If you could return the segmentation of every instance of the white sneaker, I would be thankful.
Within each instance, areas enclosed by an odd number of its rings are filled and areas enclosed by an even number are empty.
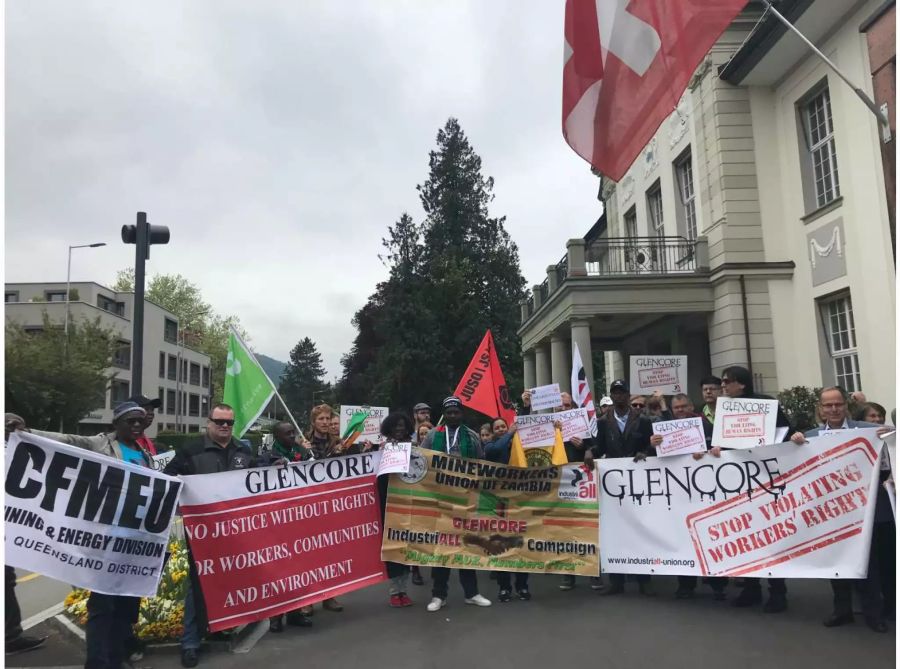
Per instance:
[[[477,594],[471,598],[467,598],[464,600],[466,604],[475,605],[481,607],[488,607],[492,605],[492,602],[481,595]]]
[[[433,597],[427,607],[428,612],[436,612],[440,610],[444,605],[445,607],[446,600],[437,597]]]

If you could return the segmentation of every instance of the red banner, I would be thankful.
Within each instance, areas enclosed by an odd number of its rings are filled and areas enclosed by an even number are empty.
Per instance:
[[[491,418],[502,417],[508,424],[513,421],[516,414],[509,397],[509,393],[494,345],[491,331],[488,330],[459,383],[454,394],[461,399],[463,405],[479,412]]]
[[[197,567],[211,631],[227,629],[284,613],[382,581],[387,577],[380,556],[382,528],[375,473],[379,454],[373,453],[259,469],[252,469],[186,477],[181,502],[186,534]]]

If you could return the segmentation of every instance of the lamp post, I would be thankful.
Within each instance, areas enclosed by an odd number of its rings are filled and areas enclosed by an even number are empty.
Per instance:
[[[68,364],[69,351],[68,340],[68,331],[70,307],[71,262],[72,250],[79,248],[94,248],[106,246],[105,242],[78,245],[72,245],[68,246],[67,276],[66,286],[65,305],[64,330],[64,352],[66,363]],[[62,417],[60,417],[60,426],[59,431],[63,432],[64,426]]]

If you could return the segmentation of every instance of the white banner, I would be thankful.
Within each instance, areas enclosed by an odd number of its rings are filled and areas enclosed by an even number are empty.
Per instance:
[[[663,442],[656,448],[656,452],[659,457],[688,454],[706,451],[706,441],[702,418],[696,417],[689,418],[658,422],[653,424],[653,433],[663,436]]]
[[[175,455],[175,450],[173,447],[171,450],[152,456],[151,465],[155,471],[162,472]]]
[[[385,442],[378,451],[380,454],[380,461],[376,471],[378,476],[390,473],[397,473],[406,474],[409,469],[412,443],[408,442],[397,443],[391,442]]]
[[[717,400],[712,445],[730,449],[747,449],[778,442],[776,426],[778,407],[778,400],[719,397]]]
[[[523,448],[552,447],[555,439],[554,421],[558,420],[562,422],[563,441],[570,441],[573,436],[584,439],[590,437],[590,428],[587,410],[583,408],[578,408],[547,414],[536,414],[516,416],[515,422]]]
[[[342,437],[350,419],[354,414],[365,410],[368,416],[365,422],[363,432],[357,440],[357,442],[368,441],[375,443],[380,443],[384,440],[380,433],[380,426],[382,421],[387,417],[389,410],[387,407],[379,407],[348,405],[341,405],[340,420],[340,432]]]
[[[630,389],[631,393],[648,395],[658,391],[664,395],[671,395],[686,392],[687,384],[687,355],[651,356],[630,356]]]
[[[805,578],[863,578],[866,574],[878,482],[878,465],[882,444],[874,428],[828,433],[801,446],[788,442],[751,450],[724,451],[719,459],[708,454],[696,462],[692,457],[650,458],[639,463],[625,458],[599,460],[602,570],[614,573]]]
[[[8,442],[6,452],[5,540],[6,564],[36,572],[57,580],[104,594],[146,597],[155,597],[168,541],[170,526],[181,488],[180,479],[163,475],[150,469],[27,433],[13,433]]]
[[[530,405],[532,411],[539,411],[547,409],[554,409],[562,406],[561,391],[558,383],[555,383],[531,389]]]

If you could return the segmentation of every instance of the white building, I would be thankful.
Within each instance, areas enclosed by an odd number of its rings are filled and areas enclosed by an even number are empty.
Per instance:
[[[788,387],[839,384],[849,390],[860,390],[890,410],[895,407],[895,263],[879,122],[853,91],[772,15],[760,22],[762,6],[751,2],[702,62],[679,104],[619,183],[602,180],[605,215],[584,239],[569,240],[564,258],[547,269],[547,277],[523,307],[521,328],[526,388],[554,381],[568,387],[571,341],[577,341],[583,358],[590,359],[590,349],[604,351],[606,382],[626,375],[629,354],[688,354],[690,394],[699,396],[699,378],[735,363],[752,368],[758,391],[773,394]],[[886,4],[881,0],[787,0],[779,4],[790,20],[871,97],[873,71],[865,28]]]
[[[152,437],[162,430],[193,432],[205,429],[210,399],[210,357],[185,345],[174,314],[145,299],[144,318],[143,394],[149,397],[158,397],[162,404],[148,433]],[[110,371],[116,375],[107,392],[104,406],[98,407],[80,422],[79,433],[96,434],[111,425],[113,407],[141,390],[131,387],[133,293],[116,292],[97,283],[79,282],[71,284],[70,318],[75,322],[85,319],[92,321],[99,317],[103,325],[118,331],[122,345]],[[52,323],[65,323],[66,283],[6,283],[5,288],[5,315],[7,320],[21,324],[27,329],[41,329],[45,311]]]

